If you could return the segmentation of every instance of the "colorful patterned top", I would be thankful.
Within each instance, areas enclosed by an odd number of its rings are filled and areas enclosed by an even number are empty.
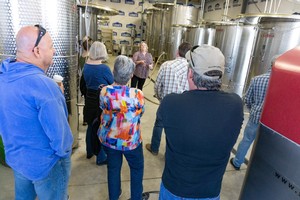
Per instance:
[[[144,97],[143,93],[139,89],[131,88],[126,86],[114,85],[110,85],[105,87],[101,90],[100,99],[100,107],[103,111],[101,117],[101,122],[100,127],[98,131],[98,135],[100,140],[102,144],[108,147],[113,149],[125,151],[134,149],[140,145],[142,141],[141,134],[140,119],[144,111]]]

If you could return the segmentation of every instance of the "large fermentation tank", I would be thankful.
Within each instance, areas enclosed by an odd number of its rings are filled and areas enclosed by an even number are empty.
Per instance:
[[[0,1],[1,10],[0,15],[1,28],[0,29],[0,61],[9,57],[15,57],[16,51],[16,44],[15,37],[19,29],[24,26],[29,25],[40,24],[47,29],[53,40],[54,47],[56,52],[53,65],[51,65],[46,73],[49,77],[53,77],[54,74],[58,74],[64,77],[65,96],[69,113],[69,121],[74,137],[74,142],[73,146],[77,146],[78,142],[78,113],[76,103],[77,105],[77,89],[76,85],[77,75],[77,53],[76,49],[77,23],[77,14],[75,2],[68,0],[27,0],[26,2],[22,0],[16,0],[14,1]]]
[[[251,52],[244,46],[251,46],[253,43],[255,38],[255,34],[251,33],[253,27],[239,26],[238,22],[215,21],[216,22],[210,22],[215,24],[216,35],[215,36],[215,42],[214,46],[218,47],[223,53],[225,58],[225,67],[224,74],[222,78],[222,86],[224,90],[228,91],[232,88],[237,86],[232,84],[232,79],[234,74],[235,66],[240,65],[244,62],[246,56],[250,56],[246,60],[250,58]],[[244,39],[241,44],[241,37],[244,29]],[[244,53],[239,53],[239,50],[243,52]],[[243,58],[239,60],[239,56]],[[245,36],[248,35],[248,37]],[[240,77],[235,77],[238,78]]]
[[[199,9],[192,6],[176,5],[172,7],[172,26],[173,24],[186,25],[194,25],[198,23],[199,10]]]
[[[251,64],[249,77],[251,77],[267,72],[270,66],[271,61],[274,56],[285,53],[287,51],[299,45],[300,45],[300,17],[296,15],[272,15],[270,16],[260,16],[258,25],[259,29],[256,42],[253,56]],[[250,81],[248,78],[248,82]]]
[[[270,66],[271,60],[275,55],[281,54],[300,44],[300,17],[287,15],[269,15],[266,14],[262,15],[243,15],[236,19],[237,24],[231,25],[227,25],[226,32],[230,32],[233,34],[229,38],[224,36],[222,41],[220,41],[226,45],[216,44],[222,51],[226,58],[226,63],[227,71],[231,66],[231,72],[224,77],[225,81],[223,87],[224,90],[237,93],[241,96],[245,93],[252,77],[266,72]],[[219,41],[220,31],[217,31],[216,36],[216,41]],[[224,26],[218,27],[225,30]],[[228,41],[232,41],[229,45]]]
[[[168,58],[171,59],[175,59],[178,49],[179,45],[183,42],[188,42],[193,46],[205,44],[214,45],[215,29],[211,27],[206,27],[205,25],[201,26],[191,25],[173,25],[170,32],[170,35],[168,43]]]
[[[191,6],[176,5],[170,4],[167,5],[162,3],[153,4],[154,6],[164,10],[168,10],[165,18],[164,19],[163,28],[161,28],[161,39],[158,44],[159,46],[160,52],[167,52],[167,59],[171,59],[175,58],[177,49],[181,42],[186,41],[191,41],[192,44],[196,40],[195,38],[196,30],[196,26],[198,23],[199,9]],[[154,39],[155,41],[155,36]]]
[[[79,9],[79,37],[81,41],[85,36],[90,36],[93,40],[94,41],[100,40],[100,38],[98,38],[98,34],[100,31],[98,26],[99,22],[98,18],[99,19],[100,19],[105,16],[110,16],[117,15],[120,13],[116,10],[99,4],[94,3],[90,3],[86,4],[87,3],[83,3],[77,5]]]
[[[146,42],[148,45],[148,51],[153,55],[151,56],[156,57],[158,56],[159,46],[158,47],[159,43],[160,35],[162,30],[161,29],[162,14],[163,10],[161,9],[155,8],[151,8],[146,10],[147,15],[146,28]]]
[[[169,35],[169,34],[171,19],[171,10],[168,8],[169,4],[165,5],[164,3],[160,8],[155,8],[157,7],[147,9],[146,11],[147,15],[146,28],[146,41],[148,45],[149,49],[149,51],[152,55],[155,58],[160,57],[158,56],[166,50],[166,48]]]

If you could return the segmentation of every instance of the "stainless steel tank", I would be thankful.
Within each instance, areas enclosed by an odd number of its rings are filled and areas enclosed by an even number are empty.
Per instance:
[[[176,58],[177,51],[179,46],[182,42],[188,42],[193,46],[205,44],[213,45],[215,35],[215,31],[216,30],[211,27],[207,27],[203,26],[200,27],[196,25],[179,25],[174,24],[171,28],[170,35],[168,43],[168,52],[167,50],[168,55],[168,59],[172,59]]]
[[[169,4],[158,3],[153,6],[163,9],[168,11],[165,11],[165,15],[163,23],[160,23],[163,25],[161,30],[163,30],[162,35],[161,33],[159,44],[160,52],[167,52],[167,59],[173,59],[176,55],[177,49],[181,42],[186,41],[190,41],[188,42],[194,43],[195,39],[194,31],[194,27],[197,23],[199,13],[200,9],[190,6],[188,6]],[[178,36],[179,38],[175,38]]]
[[[258,28],[259,28],[253,56],[251,64],[249,78],[267,72],[270,67],[271,59],[276,55],[282,54],[291,49],[299,45],[300,45],[300,16],[296,15],[266,15],[264,16],[259,16]],[[246,81],[249,83],[249,79]]]
[[[169,44],[168,51],[168,58],[169,60],[177,58],[176,57],[177,51],[180,44],[184,41],[186,29],[187,28],[180,25],[173,25],[171,28],[171,33],[169,39],[169,41],[168,46]]]
[[[172,26],[173,24],[188,25],[196,25],[198,22],[198,16],[200,11],[201,10],[192,6],[176,5],[172,7]]]
[[[171,20],[171,12],[167,7],[159,8],[154,7],[154,8],[147,9],[146,34],[146,41],[148,45],[149,49],[148,49],[154,58],[157,58],[162,52],[166,51],[167,42],[168,40]]]
[[[263,15],[242,15],[235,20],[239,24],[232,27],[226,27],[229,33],[231,29],[232,34],[229,38],[223,37],[224,48],[217,44],[225,55],[226,59],[226,65],[232,68],[231,74],[225,75],[224,79],[226,78],[223,87],[224,90],[237,93],[241,96],[245,93],[252,77],[266,72],[270,66],[271,60],[274,56],[285,52],[300,44],[300,40],[299,36],[300,32],[300,16],[282,15],[277,15],[265,14]],[[218,35],[221,33],[216,33],[216,41],[218,41]],[[232,41],[226,47],[228,39]]]
[[[74,146],[78,146],[78,121],[77,98],[77,55],[76,46],[77,40],[76,38],[78,30],[77,15],[76,5],[74,1],[66,0],[27,0],[26,2],[22,0],[16,0],[14,1],[0,1],[0,5],[1,9],[0,16],[1,27],[0,32],[0,61],[8,57],[15,57],[16,51],[16,44],[15,37],[19,29],[24,26],[29,25],[40,24],[47,29],[53,40],[54,47],[56,52],[53,65],[51,65],[46,73],[51,78],[54,74],[58,74],[64,77],[65,96],[69,113],[69,121],[74,137]]]
[[[91,3],[85,4],[87,3],[82,3],[77,5],[79,9],[79,39],[82,40],[85,36],[89,36],[95,41],[99,40],[98,33],[100,30],[98,26],[98,18],[100,19],[101,17],[106,16],[110,16],[117,15],[119,14],[118,10],[96,3]]]
[[[157,8],[149,8],[151,9],[147,9],[146,14],[147,12],[146,31],[146,42],[148,45],[148,50],[152,55],[153,57],[157,57],[158,53],[159,35],[160,37],[161,28],[162,14],[162,10]]]
[[[238,22],[231,22],[217,21],[215,22],[210,22],[215,24],[216,35],[215,36],[215,42],[214,46],[218,47],[224,55],[225,59],[225,67],[224,74],[222,78],[222,88],[226,91],[230,91],[234,89],[238,91],[243,89],[242,86],[239,89],[239,85],[233,83],[232,81],[234,74],[236,64],[237,66],[241,65],[245,60],[245,56],[250,56],[252,52],[248,52],[247,53],[248,49],[244,47],[251,46],[254,41],[253,32],[256,33],[254,29],[244,26],[240,26]],[[241,42],[241,37],[244,30],[244,38]],[[234,77],[235,79],[242,78],[244,79],[246,77]],[[238,70],[244,70],[242,67]],[[236,74],[241,74],[240,72]],[[245,36],[248,35],[248,37]]]
[[[186,36],[186,41],[190,42],[193,46],[198,45],[206,44],[210,45],[214,45],[215,38],[215,34],[216,32],[215,27],[214,27],[209,24],[204,24],[202,25],[197,26],[195,25],[189,26],[189,29],[187,30],[188,34]]]

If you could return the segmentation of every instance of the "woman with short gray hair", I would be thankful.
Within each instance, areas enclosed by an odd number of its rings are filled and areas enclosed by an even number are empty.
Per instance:
[[[115,82],[121,85],[126,85],[132,76],[135,66],[134,62],[129,58],[125,56],[118,56],[115,61],[113,72]]]
[[[143,185],[142,185],[144,166],[144,161],[142,144],[140,120],[144,110],[144,97],[142,91],[135,88],[131,88],[126,85],[132,76],[135,68],[134,62],[129,58],[125,56],[118,56],[115,61],[113,72],[115,81],[113,85],[106,86],[102,88],[100,96],[100,107],[103,111],[101,117],[100,127],[98,131],[99,138],[107,154],[107,162],[109,199],[118,199],[122,191],[121,188],[121,171],[123,155],[125,156],[130,168],[131,196],[131,200],[142,200]]]

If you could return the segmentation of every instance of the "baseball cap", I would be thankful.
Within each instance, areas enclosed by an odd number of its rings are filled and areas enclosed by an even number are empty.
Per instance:
[[[222,76],[224,72],[225,58],[221,51],[217,48],[213,46],[207,45],[203,45],[199,46],[195,46],[185,54],[185,56],[188,61],[190,65],[197,74],[205,76],[208,78],[213,79],[220,79]]]

